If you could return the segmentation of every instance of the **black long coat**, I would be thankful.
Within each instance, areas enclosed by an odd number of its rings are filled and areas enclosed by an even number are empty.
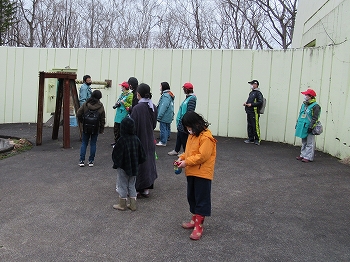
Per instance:
[[[150,108],[146,102],[141,102],[134,106],[132,111],[131,116],[135,122],[135,126],[136,134],[139,138],[146,154],[146,161],[139,166],[139,173],[137,177],[135,186],[137,191],[140,192],[144,189],[152,188],[154,182],[157,177],[157,174],[155,158],[155,143],[154,136],[153,132],[156,126],[157,122],[157,109],[155,105],[153,105],[154,111]]]

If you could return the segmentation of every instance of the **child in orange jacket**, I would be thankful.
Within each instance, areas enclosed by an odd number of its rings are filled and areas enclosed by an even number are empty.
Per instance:
[[[179,158],[176,162],[179,168],[185,168],[185,172],[187,180],[187,197],[192,215],[191,222],[183,223],[182,227],[186,229],[193,229],[193,233],[189,237],[194,240],[199,240],[203,232],[203,224],[205,216],[211,216],[211,183],[213,179],[216,156],[216,146],[217,140],[212,136],[211,132],[208,128],[209,124],[205,119],[194,111],[190,111],[185,114],[182,119],[182,123],[189,134],[188,140],[187,140],[185,152],[179,156]]]

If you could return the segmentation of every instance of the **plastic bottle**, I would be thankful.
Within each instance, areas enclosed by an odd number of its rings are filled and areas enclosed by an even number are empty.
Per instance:
[[[177,163],[175,161],[174,164],[174,171],[176,175],[180,174],[182,172],[182,168],[178,167]]]

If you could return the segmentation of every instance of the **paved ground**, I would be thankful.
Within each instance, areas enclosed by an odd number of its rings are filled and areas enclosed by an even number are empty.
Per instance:
[[[112,129],[107,127],[105,134],[99,136],[97,155],[94,168],[78,166],[80,144],[76,127],[71,129],[71,149],[62,149],[62,127],[58,141],[51,140],[52,128],[44,128],[43,145],[34,147],[31,151],[0,161],[0,261],[350,261],[350,167],[339,163],[337,159],[318,151],[314,162],[306,164],[295,160],[300,148],[278,143],[263,142],[261,146],[243,144],[243,139],[218,137],[218,155],[212,190],[212,216],[206,218],[204,235],[200,241],[189,240],[190,231],[181,228],[181,222],[190,218],[186,196],[186,183],[184,175],[174,175],[172,168],[173,157],[168,156],[167,152],[173,149],[175,142],[175,133],[167,147],[156,149],[159,157],[157,161],[158,178],[150,198],[138,200],[137,212],[113,210],[112,206],[116,201],[115,183],[116,175],[112,167],[111,155]],[[0,125],[0,134],[27,138],[35,143],[36,126],[25,124]]]

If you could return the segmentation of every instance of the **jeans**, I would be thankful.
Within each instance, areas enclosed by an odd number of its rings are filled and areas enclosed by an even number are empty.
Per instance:
[[[117,168],[117,177],[116,190],[117,192],[120,196],[120,198],[127,198],[128,194],[130,198],[137,197],[137,194],[135,186],[136,180],[136,176],[128,176],[123,169],[119,168]]]
[[[82,133],[82,143],[80,151],[80,161],[85,161],[86,150],[90,139],[90,151],[89,162],[91,161],[93,162],[95,157],[96,149],[96,145],[98,134],[94,134]]]
[[[169,136],[170,136],[170,123],[160,122],[160,142],[163,142],[161,143],[166,144]]]
[[[196,214],[204,216],[211,216],[211,185],[212,181],[211,180],[193,176],[187,176],[187,197],[190,208],[190,212],[193,214]]]

